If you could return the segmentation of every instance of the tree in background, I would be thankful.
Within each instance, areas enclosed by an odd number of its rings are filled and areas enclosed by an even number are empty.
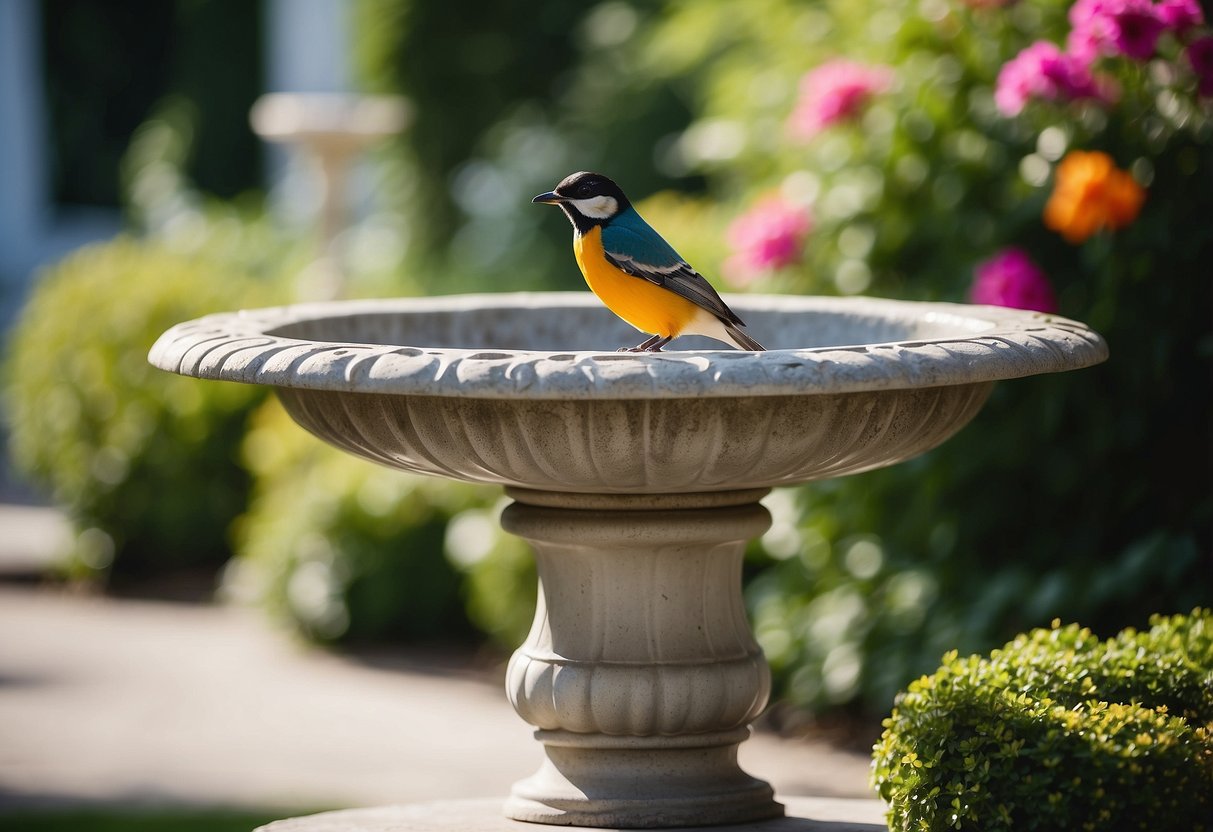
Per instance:
[[[359,0],[354,18],[360,74],[368,90],[404,93],[412,102],[416,118],[398,142],[396,179],[414,265],[429,273],[425,287],[432,292],[581,287],[580,278],[568,254],[567,231],[530,206],[529,199],[575,169],[617,171],[632,193],[645,194],[661,188],[697,189],[698,179],[663,170],[653,148],[685,127],[691,118],[691,100],[678,82],[638,72],[645,32],[661,12],[661,3],[608,2],[589,5],[518,0],[480,4],[473,15],[463,6],[407,0]]]
[[[407,241],[405,267],[376,292],[580,288],[565,228],[528,201],[573,169],[600,169],[621,181],[649,219],[718,286],[772,292],[858,294],[1023,306],[1085,320],[1110,341],[1110,362],[1073,375],[1037,377],[997,390],[975,423],[940,449],[896,468],[771,494],[774,527],[753,550],[747,587],[757,633],[776,671],[779,694],[811,709],[851,706],[884,713],[896,689],[935,666],[945,650],[983,651],[1051,618],[1079,619],[1104,634],[1211,601],[1209,417],[1213,169],[1213,45],[1203,8],[1192,1],[957,0],[694,0],[484,3],[478,9],[413,0],[361,0],[355,5],[358,58],[367,90],[404,93],[415,104],[415,122],[383,160],[390,221]],[[455,530],[476,530],[478,561],[467,563],[474,620],[500,640],[522,636],[499,623],[530,562],[484,535],[492,512],[480,504]],[[360,542],[379,534],[357,501],[334,499],[320,531]],[[401,491],[401,506],[415,505],[421,537],[435,540],[454,507]],[[374,583],[374,573],[334,549],[326,592]],[[300,554],[285,550],[262,561],[289,596]],[[266,259],[244,222],[223,220],[243,256]],[[408,586],[396,597],[377,592],[370,610],[407,602]],[[274,533],[255,516],[244,525],[247,540]],[[272,503],[277,484],[261,481],[254,490]],[[144,130],[145,149],[154,159],[157,131]],[[383,623],[349,607],[348,622]]]

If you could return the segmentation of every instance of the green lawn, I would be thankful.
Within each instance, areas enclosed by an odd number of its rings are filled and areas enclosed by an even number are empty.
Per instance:
[[[250,813],[225,811],[185,810],[83,809],[61,810],[48,809],[40,811],[0,812],[0,828],[7,832],[248,832],[275,819],[308,812],[280,812]]]

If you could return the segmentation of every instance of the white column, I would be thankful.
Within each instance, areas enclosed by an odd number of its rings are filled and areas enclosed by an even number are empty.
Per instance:
[[[47,224],[49,179],[46,160],[45,117],[40,66],[40,16],[36,0],[6,0],[0,3],[0,183],[0,280],[6,290],[24,284],[38,259],[39,241]]]
[[[37,269],[66,255],[71,249],[116,235],[123,225],[120,210],[85,206],[55,206],[51,192],[50,155],[48,148],[48,126],[40,45],[42,23],[38,0],[0,0],[0,329],[17,314],[18,306],[34,279]]]
[[[346,92],[350,89],[349,32],[349,16],[351,4],[342,0],[267,0],[267,92]]]

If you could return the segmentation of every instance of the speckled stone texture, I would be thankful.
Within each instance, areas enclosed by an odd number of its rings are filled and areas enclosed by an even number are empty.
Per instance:
[[[1083,325],[1054,316],[988,307],[832,298],[749,296],[728,299],[769,352],[729,351],[703,339],[679,339],[676,350],[658,354],[616,353],[637,336],[587,294],[552,293],[316,304],[212,316],[172,328],[151,349],[153,364],[184,375],[273,385],[293,418],[315,435],[353,454],[403,470],[507,486],[515,502],[502,517],[506,529],[530,541],[538,556],[540,597],[532,632],[511,661],[506,688],[517,712],[537,730],[548,759],[535,775],[515,785],[504,811],[517,820],[614,828],[740,823],[772,831],[829,828],[786,817],[768,785],[738,768],[735,751],[769,694],[769,671],[743,613],[740,576],[745,542],[765,531],[769,518],[757,501],[771,488],[877,468],[911,458],[943,442],[973,418],[998,380],[1090,366],[1108,355],[1101,339]],[[377,811],[273,826],[274,832],[449,829],[409,810]],[[517,828],[497,819],[470,829]]]
[[[154,345],[149,359],[159,368],[187,375],[295,388],[474,398],[534,400],[680,398],[828,394],[979,383],[1079,368],[1103,361],[1108,353],[1100,337],[1081,324],[1055,316],[1003,308],[851,298],[739,295],[728,300],[769,348],[764,354],[718,349],[719,343],[697,337],[679,338],[662,354],[614,353],[636,341],[636,334],[586,293],[540,293],[321,303],[214,315],[173,327]]]
[[[760,296],[729,299],[771,349],[764,353],[719,350],[634,354],[603,351],[634,342],[635,334],[586,294],[551,293],[315,304],[212,316],[172,328],[152,347],[151,362],[164,369],[192,376],[274,385],[294,418],[314,434],[352,453],[405,470],[474,481],[561,492],[652,494],[764,488],[853,473],[908,459],[944,441],[976,415],[995,380],[1088,366],[1106,358],[1104,342],[1083,325],[1052,316],[996,308],[859,299]],[[702,338],[676,340],[676,346],[710,345]]]

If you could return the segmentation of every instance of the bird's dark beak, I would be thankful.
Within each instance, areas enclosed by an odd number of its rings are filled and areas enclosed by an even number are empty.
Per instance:
[[[564,202],[566,198],[559,195],[553,191],[549,191],[538,195],[532,199],[532,203],[557,204]]]

